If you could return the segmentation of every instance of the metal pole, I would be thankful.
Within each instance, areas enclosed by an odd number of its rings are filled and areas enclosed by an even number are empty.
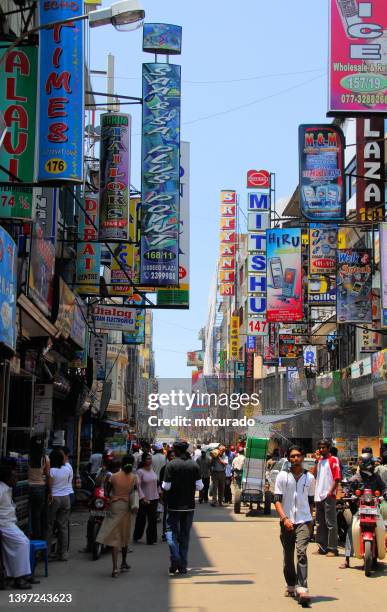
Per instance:
[[[114,97],[115,65],[115,58],[113,54],[109,53],[107,57],[107,94],[108,92],[107,107],[109,112],[117,110],[119,113],[119,105],[117,108],[117,104]]]

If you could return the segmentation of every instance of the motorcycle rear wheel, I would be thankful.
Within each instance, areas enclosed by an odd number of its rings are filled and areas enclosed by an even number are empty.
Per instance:
[[[371,575],[371,571],[373,563],[372,542],[367,540],[364,544],[364,566],[365,576],[369,577]]]
[[[103,545],[100,543],[96,541],[100,527],[100,523],[95,523],[94,526],[93,534],[92,555],[93,560],[98,560],[100,557],[102,553],[102,549]]]

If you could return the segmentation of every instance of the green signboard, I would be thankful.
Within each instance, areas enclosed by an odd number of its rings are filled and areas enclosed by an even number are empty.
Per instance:
[[[4,118],[7,128],[0,152],[0,165],[12,175],[19,178],[22,182],[32,183],[34,178],[35,138],[37,83],[37,46],[26,46],[16,47],[7,53],[7,43],[1,43],[0,52],[0,60],[6,53],[6,57],[1,66],[0,75],[0,110]],[[10,183],[8,186],[0,185],[0,218],[32,220],[33,208],[33,188],[21,185],[18,181],[13,180],[9,174],[0,168],[0,181]]]

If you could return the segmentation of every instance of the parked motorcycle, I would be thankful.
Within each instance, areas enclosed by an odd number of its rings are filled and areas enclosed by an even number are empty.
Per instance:
[[[336,508],[338,531],[338,537],[340,542],[345,542],[347,532],[350,527],[351,529],[352,519],[352,513],[347,498],[337,498]]]
[[[96,541],[100,528],[109,506],[109,499],[105,494],[104,487],[96,487],[94,493],[89,505],[90,511],[87,527],[87,550],[92,553],[93,560],[98,560],[103,552],[103,545]]]

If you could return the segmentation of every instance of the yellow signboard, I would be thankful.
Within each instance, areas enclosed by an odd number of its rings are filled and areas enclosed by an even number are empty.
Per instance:
[[[237,360],[239,355],[239,316],[232,316],[230,320],[230,330],[229,353],[229,360]]]

